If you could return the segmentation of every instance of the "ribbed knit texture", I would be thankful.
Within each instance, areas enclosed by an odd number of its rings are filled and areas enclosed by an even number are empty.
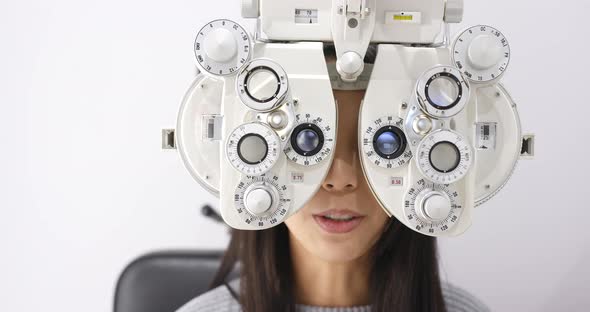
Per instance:
[[[175,312],[241,312],[240,306],[224,284],[195,298],[187,303]],[[486,312],[490,311],[488,307],[478,299],[466,291],[448,283],[442,283],[442,291],[447,310],[449,312],[469,312],[473,311],[482,312]],[[364,306],[342,307],[327,307],[313,306],[297,304],[296,308],[298,312],[371,312],[371,305]],[[234,279],[229,284],[236,293],[239,293],[239,279]]]

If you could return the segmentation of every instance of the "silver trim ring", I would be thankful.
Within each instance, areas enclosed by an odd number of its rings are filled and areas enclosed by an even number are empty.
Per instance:
[[[451,66],[440,65],[429,69],[423,73],[417,81],[416,90],[418,101],[422,110],[428,115],[434,118],[448,118],[456,115],[463,110],[470,98],[470,87],[468,82],[463,77],[459,71]],[[458,91],[458,96],[455,102],[447,109],[437,107],[437,103],[432,103],[428,95],[428,90],[430,82],[441,76],[446,76],[457,83]]]
[[[267,58],[259,58],[251,61],[239,72],[236,81],[236,90],[239,97],[243,104],[256,111],[263,112],[268,112],[279,106],[286,96],[289,88],[288,79],[286,72],[279,64],[272,60]],[[268,100],[264,101],[260,101],[252,98],[248,90],[247,80],[251,74],[260,69],[268,70],[275,74],[278,82],[277,92]]]

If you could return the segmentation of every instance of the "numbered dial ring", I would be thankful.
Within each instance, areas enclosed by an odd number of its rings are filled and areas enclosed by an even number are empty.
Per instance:
[[[418,168],[421,174],[428,178],[431,182],[446,184],[453,183],[463,178],[467,173],[471,166],[473,159],[473,152],[471,147],[463,136],[454,131],[448,130],[438,130],[426,136],[420,143],[417,149],[417,158]]]
[[[456,191],[452,185],[444,184],[428,183],[425,179],[421,179],[409,189],[405,196],[404,203],[404,214],[412,229],[424,234],[434,236],[439,235],[448,231],[458,222],[463,210],[461,204],[463,200],[462,196]]]
[[[502,33],[490,26],[479,25],[470,28],[461,33],[455,41],[452,48],[453,62],[460,71],[473,82],[483,83],[493,81],[499,79],[508,67],[511,55],[509,43]]]
[[[262,112],[267,112],[279,106],[287,94],[288,88],[288,80],[287,75],[283,68],[277,63],[269,59],[261,58],[250,61],[238,74],[237,83],[237,92],[242,102],[249,107],[254,110]]]
[[[250,57],[251,49],[250,39],[246,31],[238,24],[230,20],[222,19],[212,21],[203,27],[198,33],[195,39],[194,47],[194,51],[197,63],[201,69],[211,74],[223,76],[235,73],[246,64]]]
[[[227,141],[226,152],[228,159],[234,168],[244,174],[249,175],[261,175],[269,171],[278,160],[280,153],[280,140],[277,134],[269,127],[260,123],[247,123],[239,126],[231,133]]]
[[[410,161],[412,154],[407,143],[407,139],[402,129],[403,125],[403,119],[391,116],[386,116],[378,119],[373,122],[373,126],[368,127],[364,132],[363,143],[363,152],[370,162],[380,167],[387,168],[397,168],[402,166]]]
[[[430,69],[423,73],[417,84],[417,96],[422,110],[427,114],[435,118],[446,118],[451,117],[459,113],[465,106],[469,99],[470,89],[468,84],[463,78],[458,70],[452,67],[446,66],[438,66]]]
[[[334,140],[334,135],[333,130],[330,126],[325,124],[323,118],[319,117],[315,118],[309,114],[301,115],[296,115],[297,124],[293,130],[288,144],[284,151],[288,159],[298,164],[306,166],[311,166],[319,163],[328,157],[333,150]]]
[[[236,210],[243,221],[256,229],[265,229],[277,225],[285,219],[291,206],[291,202],[290,189],[278,176],[274,175],[251,176],[247,176],[241,180],[236,189],[234,196],[234,202]]]

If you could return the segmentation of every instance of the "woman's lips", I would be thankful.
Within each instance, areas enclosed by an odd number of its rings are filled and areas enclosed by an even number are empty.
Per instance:
[[[346,233],[351,231],[359,225],[364,218],[364,216],[354,212],[347,210],[339,210],[333,209],[331,210],[325,211],[319,214],[314,214],[313,216],[315,220],[320,226],[324,230],[329,233]],[[337,220],[331,219],[328,217],[339,218],[352,218],[348,220]]]

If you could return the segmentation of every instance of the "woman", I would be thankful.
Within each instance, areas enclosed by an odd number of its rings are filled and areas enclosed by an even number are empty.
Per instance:
[[[486,306],[467,292],[440,281],[437,262],[436,239],[415,232],[407,228],[394,218],[387,216],[372,193],[364,177],[359,159],[357,142],[358,114],[365,90],[347,91],[333,90],[338,107],[338,131],[334,159],[329,172],[320,189],[306,205],[282,224],[268,230],[256,231],[232,230],[230,243],[219,270],[211,286],[212,290],[194,299],[182,307],[178,312],[225,311],[264,312],[269,311],[341,312],[382,311],[487,311]],[[241,277],[226,283],[226,278],[238,263]],[[328,64],[335,59],[333,46],[327,46],[325,52]],[[365,59],[365,63],[374,63],[375,49],[371,46]],[[343,225],[338,233],[329,230],[328,223]],[[341,220],[353,218],[345,226]]]

